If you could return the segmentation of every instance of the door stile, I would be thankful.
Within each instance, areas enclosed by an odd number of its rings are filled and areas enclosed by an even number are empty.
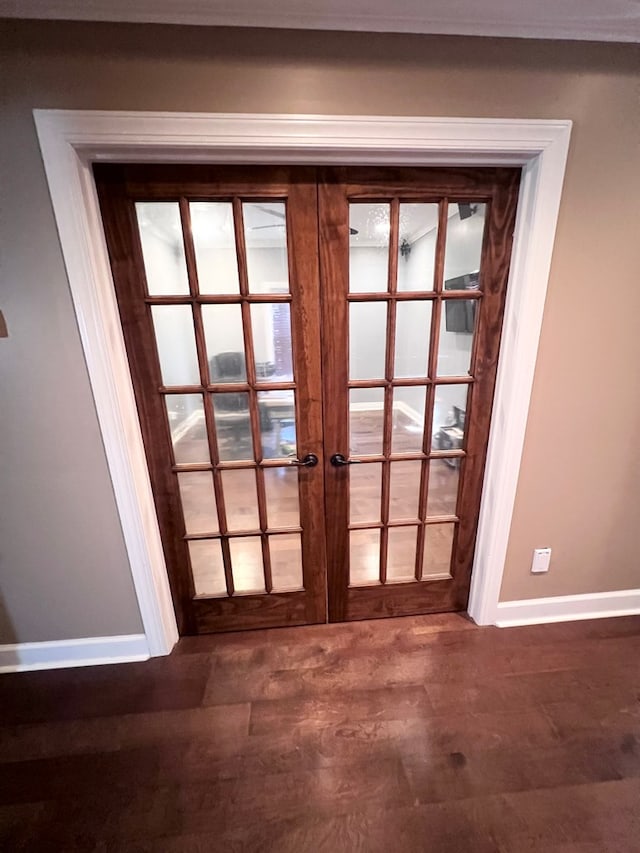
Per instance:
[[[327,521],[327,553],[328,613],[329,621],[342,621],[346,611],[346,592],[349,580],[349,538],[348,467],[334,468],[329,460],[334,452],[349,456],[348,407],[347,385],[348,381],[348,307],[343,295],[348,290],[348,253],[343,250],[349,239],[348,211],[344,205],[339,185],[323,179],[324,171],[319,171],[318,202],[321,218],[319,233],[319,256],[322,287],[323,405],[325,494],[324,504]]]
[[[293,350],[298,353],[296,382],[299,392],[296,397],[298,422],[304,427],[307,442],[297,450],[300,457],[308,452],[318,456],[319,463],[315,468],[299,468],[300,505],[305,508],[302,540],[303,556],[302,562],[304,587],[309,593],[306,606],[306,618],[309,623],[327,622],[327,573],[326,528],[329,524],[324,510],[325,488],[323,426],[323,393],[322,376],[320,270],[317,237],[319,229],[318,216],[318,189],[315,169],[306,169],[306,179],[297,181],[290,186],[289,202],[297,212],[295,229],[292,219],[287,220],[291,280],[296,282],[296,294],[298,309],[291,312]]]

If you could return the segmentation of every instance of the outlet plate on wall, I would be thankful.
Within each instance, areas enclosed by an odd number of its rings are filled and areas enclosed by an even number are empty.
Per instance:
[[[550,560],[551,556],[551,548],[539,548],[534,550],[531,571],[533,573],[545,573],[549,571]]]

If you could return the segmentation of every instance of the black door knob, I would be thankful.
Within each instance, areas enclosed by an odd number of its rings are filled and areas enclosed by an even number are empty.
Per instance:
[[[303,467],[315,467],[318,463],[318,458],[314,453],[309,453],[301,460],[295,458],[290,460],[289,464],[298,466]]]
[[[343,454],[337,453],[331,456],[330,460],[331,464],[335,467],[340,467],[349,465],[354,464],[359,464],[361,460],[350,460],[345,458]]]

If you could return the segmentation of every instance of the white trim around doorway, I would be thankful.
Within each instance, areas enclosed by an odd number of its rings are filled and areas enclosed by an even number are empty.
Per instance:
[[[33,112],[103,440],[150,655],[168,654],[178,637],[134,397],[91,168],[93,162],[184,162],[415,165],[517,165],[523,169],[498,374],[468,612],[478,624],[495,624],[498,619],[498,602],[520,465],[571,128],[571,121],[494,119],[166,113],[40,110]]]

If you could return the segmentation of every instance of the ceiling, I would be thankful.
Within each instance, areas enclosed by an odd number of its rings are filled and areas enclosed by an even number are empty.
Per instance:
[[[630,42],[640,42],[640,3],[635,0],[495,0],[397,0],[392,4],[387,0],[282,0],[270,0],[0,0],[0,17],[202,25],[439,34]]]

